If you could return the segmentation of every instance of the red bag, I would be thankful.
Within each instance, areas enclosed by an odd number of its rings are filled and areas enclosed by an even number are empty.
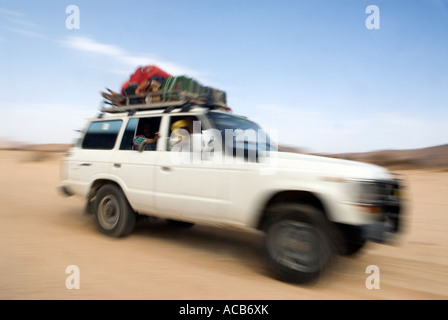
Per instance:
[[[145,81],[149,81],[153,78],[160,82],[164,82],[162,80],[173,76],[163,70],[153,65],[148,66],[140,67],[131,75],[129,80],[125,82],[122,86],[122,91],[131,84],[136,83],[134,84],[142,85]]]
[[[134,82],[140,85],[146,81],[149,80],[154,77],[167,78],[172,76],[156,66],[146,66],[144,67],[138,68],[135,72],[130,78],[130,82]]]

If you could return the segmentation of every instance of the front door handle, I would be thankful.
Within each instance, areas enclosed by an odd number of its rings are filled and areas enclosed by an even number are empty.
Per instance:
[[[89,163],[83,163],[79,164],[79,166],[90,166],[93,164]]]
[[[121,164],[117,163],[114,163],[114,167],[117,168],[121,168]]]
[[[162,171],[169,172],[171,171],[171,168],[166,166],[162,166],[161,169]]]

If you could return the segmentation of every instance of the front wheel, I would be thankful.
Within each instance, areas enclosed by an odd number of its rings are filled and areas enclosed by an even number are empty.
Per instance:
[[[340,255],[345,256],[352,256],[358,253],[363,249],[366,243],[366,239],[364,238],[362,229],[356,226],[353,226],[341,224],[336,224],[340,232],[341,238],[341,245],[338,251]]]
[[[330,242],[332,230],[323,213],[311,206],[295,204],[281,204],[274,207],[269,210],[269,219],[265,229],[266,234],[265,239],[265,251],[268,264],[271,268],[278,279],[286,282],[297,283],[306,283],[317,279],[330,260],[333,255],[334,251]]]
[[[137,216],[136,214],[130,206],[125,196],[120,188],[111,184],[107,184],[101,187],[96,196],[95,205],[95,223],[100,232],[113,237],[123,237],[129,235],[135,227]]]

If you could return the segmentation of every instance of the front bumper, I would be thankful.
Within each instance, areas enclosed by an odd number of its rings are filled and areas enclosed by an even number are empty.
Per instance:
[[[390,220],[381,221],[377,221],[370,224],[361,226],[362,237],[366,240],[379,243],[387,243],[391,241],[395,237],[398,232],[398,218],[395,222]]]
[[[376,220],[360,225],[353,225],[341,223],[337,223],[336,225],[341,232],[346,242],[351,243],[363,243],[367,241],[386,244],[392,242],[401,229],[401,215],[395,214],[390,214],[388,215],[383,215],[382,220]]]
[[[402,228],[402,221],[405,208],[404,185],[403,180],[398,180],[384,181],[378,181],[372,182],[378,185],[380,192],[377,197],[377,201],[367,204],[355,204],[358,208],[362,208],[364,212],[369,212],[369,214],[373,219],[367,223],[360,226],[360,236],[365,240],[381,243],[386,243],[391,241]]]
[[[67,196],[65,197],[70,197],[74,195],[74,192],[67,186],[63,185],[59,187],[58,188],[59,192],[63,194],[61,195]]]

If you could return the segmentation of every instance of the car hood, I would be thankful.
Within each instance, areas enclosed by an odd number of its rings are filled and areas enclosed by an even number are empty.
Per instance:
[[[385,168],[377,165],[355,161],[333,158],[325,156],[321,156],[286,152],[275,152],[270,154],[270,159],[268,163],[271,168],[280,171],[288,170],[299,171],[307,171],[330,177],[346,179],[392,179],[392,174]]]

